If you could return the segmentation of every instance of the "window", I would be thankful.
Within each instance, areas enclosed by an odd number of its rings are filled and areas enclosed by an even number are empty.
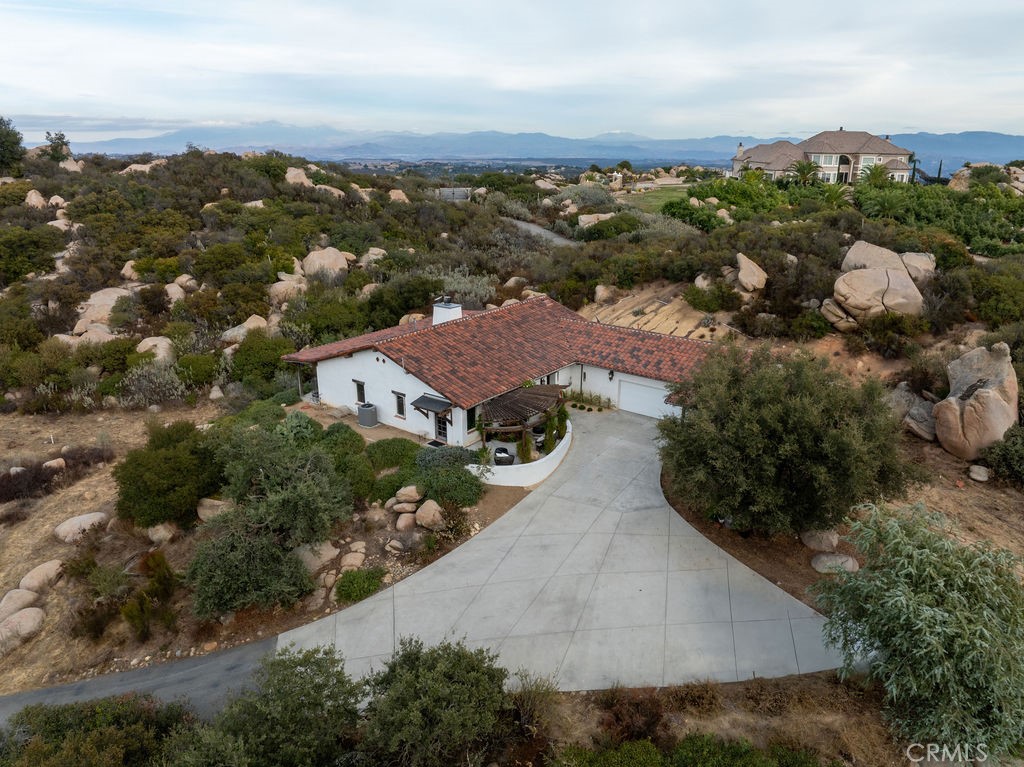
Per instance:
[[[395,400],[396,416],[400,418],[406,418],[406,395],[403,393],[394,391]]]
[[[822,159],[822,155],[818,154],[812,154],[810,157],[810,161],[820,166],[823,164]]]
[[[356,394],[356,403],[360,404],[364,403],[366,399],[365,394],[365,384],[364,382],[353,379],[353,383],[355,384]]]
[[[865,168],[872,167],[875,163],[875,157],[861,157],[861,166]]]
[[[474,429],[476,426],[477,414],[477,410],[476,406],[470,408],[466,410],[467,426],[467,430]]]

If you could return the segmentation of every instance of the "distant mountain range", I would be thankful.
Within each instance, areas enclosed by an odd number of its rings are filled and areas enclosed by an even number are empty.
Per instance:
[[[508,133],[493,131],[423,134],[402,132],[343,131],[328,127],[296,127],[273,121],[226,127],[187,127],[150,138],[117,138],[105,141],[75,142],[70,134],[75,152],[120,155],[180,153],[188,144],[221,151],[278,150],[316,160],[477,161],[493,160],[538,163],[610,164],[624,159],[640,165],[671,165],[683,163],[727,166],[739,143],[749,146],[791,137],[718,136],[692,139],[653,139],[632,133],[607,133],[584,139],[567,138],[541,133]],[[1001,164],[1024,157],[1024,136],[975,131],[951,134],[914,133],[890,135],[892,142],[915,152],[923,169],[934,174],[942,160],[944,176],[967,162],[995,162]]]

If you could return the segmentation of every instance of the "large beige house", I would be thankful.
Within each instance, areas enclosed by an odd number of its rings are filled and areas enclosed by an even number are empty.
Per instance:
[[[829,183],[854,183],[866,169],[876,165],[884,165],[893,181],[904,182],[909,181],[910,167],[909,162],[910,151],[892,144],[887,138],[881,138],[863,131],[846,131],[841,128],[836,131],[824,131],[797,144],[787,141],[779,141],[747,148],[740,144],[732,161],[732,176],[737,176],[746,169],[762,169],[770,179],[781,178],[791,173],[790,168],[797,161],[812,161],[820,167],[819,178]]]

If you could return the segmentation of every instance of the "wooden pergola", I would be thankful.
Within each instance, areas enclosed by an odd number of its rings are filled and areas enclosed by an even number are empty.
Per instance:
[[[563,390],[568,387],[561,385],[533,385],[516,389],[482,403],[480,418],[485,432],[508,433],[523,432],[530,428],[529,422],[540,415],[545,415],[545,421],[552,417],[561,403]]]

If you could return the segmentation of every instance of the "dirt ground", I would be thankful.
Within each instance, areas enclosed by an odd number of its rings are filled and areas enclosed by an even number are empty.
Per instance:
[[[289,609],[240,611],[223,624],[198,621],[191,615],[187,590],[179,589],[174,607],[178,617],[174,632],[155,626],[151,639],[139,644],[122,619],[112,622],[99,642],[71,636],[76,609],[91,600],[84,585],[62,577],[40,604],[48,614],[41,634],[0,659],[0,694],[64,683],[105,673],[202,654],[271,636],[345,608],[332,600],[324,583],[308,598]],[[0,525],[0,594],[17,587],[22,576],[36,565],[54,558],[66,561],[79,555],[93,543],[98,563],[117,566],[134,573],[137,561],[155,547],[144,535],[116,521],[78,545],[63,544],[52,535],[53,527],[71,516],[101,510],[114,519],[117,494],[111,465],[99,465],[78,481],[42,498],[0,505],[0,512],[19,503],[30,512],[27,519],[12,525]],[[62,446],[109,445],[115,451],[115,462],[146,441],[145,423],[153,414],[113,410],[84,415],[38,416],[0,415],[0,463],[13,465],[23,460],[55,458]],[[394,556],[383,550],[392,532],[372,524],[364,510],[358,510],[352,520],[336,526],[329,540],[344,555],[355,540],[366,542],[365,568],[380,566],[386,569],[385,584],[407,577],[462,542],[441,539],[435,552]],[[521,488],[488,487],[481,502],[467,513],[470,535],[480,531],[521,500],[529,492]],[[188,566],[202,528],[161,547],[172,567],[180,573]],[[183,419],[206,424],[222,413],[218,407],[205,403],[197,407],[167,409],[154,417],[165,423]],[[322,408],[300,407],[326,424],[345,419]],[[358,429],[370,440],[406,434],[380,427],[372,430]],[[324,582],[338,571],[336,560],[317,571]],[[142,583],[141,575],[133,574],[133,582]]]

